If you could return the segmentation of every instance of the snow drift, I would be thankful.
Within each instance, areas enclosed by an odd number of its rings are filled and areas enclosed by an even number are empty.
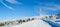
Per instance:
[[[32,20],[34,21],[30,21],[19,25],[13,26],[11,27],[52,27],[50,25],[42,20]]]

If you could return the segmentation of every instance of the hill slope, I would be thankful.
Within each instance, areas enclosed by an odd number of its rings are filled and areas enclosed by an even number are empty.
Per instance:
[[[20,25],[12,26],[13,27],[51,27],[49,24],[41,20],[34,20],[32,21],[31,21],[24,23]]]

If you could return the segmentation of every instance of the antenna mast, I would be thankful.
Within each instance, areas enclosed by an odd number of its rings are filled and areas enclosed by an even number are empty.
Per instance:
[[[42,14],[41,11],[41,7],[39,10],[39,16],[43,15]]]

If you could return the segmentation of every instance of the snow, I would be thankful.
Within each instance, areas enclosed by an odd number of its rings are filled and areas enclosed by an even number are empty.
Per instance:
[[[32,21],[26,22],[22,24],[14,26],[11,27],[52,27],[50,25],[42,20],[34,20]]]

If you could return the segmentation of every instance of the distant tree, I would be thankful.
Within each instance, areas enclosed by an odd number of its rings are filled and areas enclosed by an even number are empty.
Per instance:
[[[0,26],[4,26],[5,24],[4,23],[0,23]]]
[[[7,21],[4,23],[7,25],[9,25],[9,22]]]
[[[60,13],[55,16],[57,16],[56,19],[60,19]]]
[[[49,16],[49,18],[53,18],[53,16]]]
[[[31,19],[34,20],[34,18]]]
[[[47,19],[49,17],[46,16],[45,18]]]
[[[30,21],[30,17],[29,19],[28,17],[27,22]]]
[[[6,22],[7,25],[11,24],[9,23],[11,22]]]
[[[19,24],[20,22],[22,24],[23,21],[20,19],[21,20],[17,20]]]
[[[25,20],[22,21],[25,22]]]
[[[56,15],[56,16],[60,16],[60,13],[59,13],[57,14]]]

